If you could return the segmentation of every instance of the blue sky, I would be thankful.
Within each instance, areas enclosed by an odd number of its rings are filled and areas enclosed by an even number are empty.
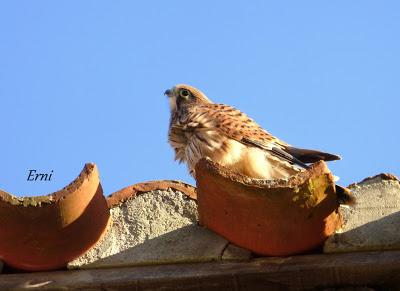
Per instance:
[[[2,1],[0,6],[0,128],[2,135],[0,146],[0,188],[22,196],[45,194],[60,189],[76,177],[86,161],[98,164],[105,195],[134,183],[159,179],[177,179],[193,183],[184,166],[173,161],[173,153],[167,142],[169,112],[164,90],[178,83],[187,83],[202,89],[214,102],[231,104],[245,112],[273,134],[296,146],[323,150],[341,155],[344,160],[330,163],[330,167],[344,185],[381,172],[390,172],[400,176],[399,100],[400,96],[400,5],[398,1],[145,1],[138,4],[133,1]],[[29,168],[43,173],[53,170],[52,182],[26,182]]]

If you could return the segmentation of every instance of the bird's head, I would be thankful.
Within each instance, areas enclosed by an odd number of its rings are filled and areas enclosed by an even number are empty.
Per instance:
[[[171,112],[178,111],[187,106],[195,104],[208,103],[212,103],[203,92],[189,85],[179,84],[165,91],[164,94],[168,96],[170,105]]]

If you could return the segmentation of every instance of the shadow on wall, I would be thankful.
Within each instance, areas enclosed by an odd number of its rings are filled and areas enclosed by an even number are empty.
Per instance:
[[[400,212],[391,214],[374,221],[367,223],[342,233],[338,233],[332,236],[327,242],[330,252],[370,251],[381,250],[400,249]]]
[[[202,262],[220,260],[223,252],[228,243],[225,239],[201,226],[195,225],[188,225],[151,239],[146,240],[145,242],[104,258],[96,260],[95,262],[82,266],[82,268],[103,267],[118,267],[130,265],[143,265],[167,263]],[[118,235],[114,234],[111,240],[111,244],[121,239]]]
[[[109,267],[117,267],[137,265],[146,265],[168,263],[173,263],[219,261],[228,243],[224,238],[205,228],[197,225],[189,225],[148,240],[138,245],[129,248],[120,252],[98,260],[87,265],[82,266],[82,268]],[[357,251],[399,249],[400,245],[399,227],[400,223],[400,211],[372,222],[363,225],[354,229],[341,234],[335,234],[331,239],[338,252],[343,251]],[[114,233],[110,243],[111,245],[117,240],[121,240],[120,236]],[[334,248],[331,252],[335,252]]]

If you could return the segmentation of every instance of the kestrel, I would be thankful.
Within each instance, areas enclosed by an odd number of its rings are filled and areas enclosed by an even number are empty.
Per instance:
[[[191,175],[195,178],[195,165],[201,158],[206,157],[241,174],[255,178],[268,179],[286,178],[310,167],[306,163],[313,163],[322,160],[326,161],[339,160],[340,156],[314,150],[296,148],[273,136],[242,112],[228,105],[213,103],[203,92],[189,85],[180,84],[164,92],[169,98],[171,114],[169,132],[169,142],[175,151],[175,159],[181,162],[186,162]],[[348,197],[348,192],[344,191],[342,199],[344,204],[353,198]]]

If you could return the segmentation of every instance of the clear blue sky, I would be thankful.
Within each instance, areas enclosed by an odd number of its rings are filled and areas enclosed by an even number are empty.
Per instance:
[[[397,1],[265,1],[144,1],[140,4],[129,1],[2,1],[0,5],[0,188],[19,195],[39,195],[58,190],[74,179],[87,161],[98,164],[105,195],[136,182],[159,179],[178,179],[193,183],[184,166],[173,161],[173,152],[167,142],[169,113],[167,100],[162,92],[177,83],[187,83],[202,89],[214,102],[230,104],[244,111],[273,134],[296,146],[320,149],[342,155],[343,160],[329,164],[344,185],[381,172],[391,172],[399,176],[400,152],[400,5]],[[52,182],[26,182],[29,168],[43,172],[54,171]]]

